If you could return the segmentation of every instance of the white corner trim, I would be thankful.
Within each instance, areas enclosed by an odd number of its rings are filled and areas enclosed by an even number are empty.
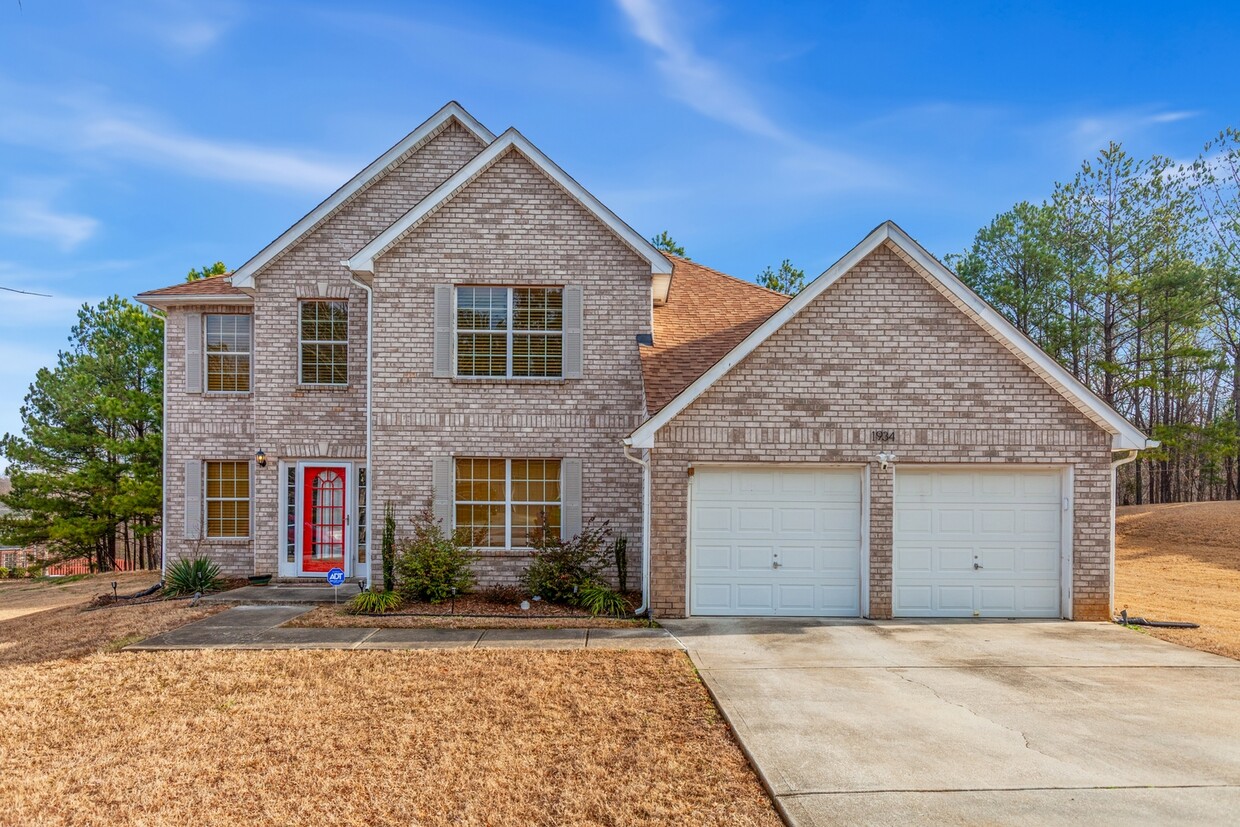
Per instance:
[[[361,171],[305,216],[233,273],[233,285],[240,288],[253,288],[255,274],[299,240],[308,232],[346,203],[355,195],[384,173],[401,157],[427,139],[449,121],[454,120],[487,146],[494,141],[495,136],[457,102],[451,101]]]
[[[1113,436],[1113,450],[1140,449],[1157,445],[1044,352],[961,281],[892,221],[886,221],[870,233],[857,245],[818,277],[652,417],[632,432],[630,439],[634,447],[653,447],[655,434],[756,348],[884,242],[889,242],[907,255],[966,309],[981,325],[1031,367],[1069,401]]]
[[[516,150],[589,211],[638,254],[650,263],[652,274],[671,274],[673,266],[669,260],[543,153],[514,128],[510,128],[413,208],[343,263],[353,272],[373,275],[376,260],[421,222],[512,149]]]

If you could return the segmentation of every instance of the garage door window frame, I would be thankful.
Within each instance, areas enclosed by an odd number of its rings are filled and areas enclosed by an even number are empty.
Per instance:
[[[1075,517],[1074,465],[1062,463],[1023,463],[1019,462],[993,463],[962,462],[958,463],[933,463],[901,462],[892,466],[891,482],[892,488],[892,517],[894,530],[895,506],[895,476],[903,469],[908,471],[979,472],[992,471],[999,473],[1005,471],[1057,471],[1060,475],[1061,510],[1060,531],[1060,616],[1064,619],[1072,620],[1073,559],[1073,544]]]
[[[691,616],[693,580],[692,538],[696,472],[701,470],[748,469],[774,468],[778,470],[843,470],[859,472],[861,477],[860,573],[859,618],[869,617],[870,611],[870,553],[871,517],[870,502],[871,468],[869,463],[823,462],[802,462],[720,461],[716,462],[698,462],[689,464],[685,514],[686,526],[684,554],[685,564],[685,599],[686,614]]]

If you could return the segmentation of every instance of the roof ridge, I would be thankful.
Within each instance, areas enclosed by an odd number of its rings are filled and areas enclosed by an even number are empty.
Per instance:
[[[714,274],[737,282],[744,285],[778,296],[785,299],[791,299],[788,295],[740,277],[735,276],[683,256],[679,256],[664,251],[660,251],[667,257],[677,262],[684,262],[708,271]]]

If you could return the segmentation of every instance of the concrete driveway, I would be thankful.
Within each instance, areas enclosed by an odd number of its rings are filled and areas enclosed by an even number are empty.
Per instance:
[[[1114,625],[1059,622],[826,622],[780,619],[697,619],[664,623],[685,645],[786,815],[796,824],[1231,824],[1240,819],[1240,662],[1179,647]]]

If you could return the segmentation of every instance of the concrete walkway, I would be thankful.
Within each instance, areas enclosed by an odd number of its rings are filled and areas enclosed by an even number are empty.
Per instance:
[[[510,629],[488,630],[392,628],[283,628],[284,624],[310,610],[308,605],[242,605],[126,647],[124,651],[147,651],[193,649],[361,649],[379,650],[469,648],[576,649],[681,649],[680,644],[663,629],[629,628],[555,629]]]
[[[664,623],[685,645],[782,811],[793,824],[1233,824],[1240,809],[1240,662],[1180,647],[1114,625],[1059,622],[821,622],[798,620],[694,619]]]

